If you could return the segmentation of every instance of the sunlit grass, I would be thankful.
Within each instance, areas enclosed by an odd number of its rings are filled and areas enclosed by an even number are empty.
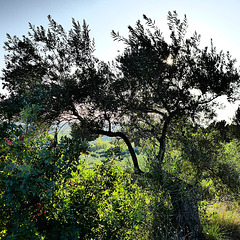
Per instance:
[[[236,203],[232,203],[226,202],[222,203],[218,202],[213,205],[207,209],[205,216],[203,216],[203,222],[204,232],[208,240],[239,240],[240,238],[240,206]]]

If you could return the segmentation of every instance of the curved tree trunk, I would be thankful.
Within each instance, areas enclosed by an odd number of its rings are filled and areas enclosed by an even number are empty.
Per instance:
[[[131,143],[128,138],[124,133],[120,132],[113,132],[109,130],[109,131],[104,130],[100,129],[88,129],[91,131],[96,134],[100,134],[105,135],[111,137],[118,137],[122,138],[128,147],[128,149],[132,158],[133,163],[134,167],[134,172],[138,174],[144,173],[142,172],[139,166],[137,157],[131,144]],[[78,119],[81,122],[83,119],[78,113],[73,104],[72,107],[73,115],[75,115]]]
[[[129,151],[133,162],[134,168],[135,173],[139,174],[144,172],[140,169],[137,157],[131,144],[128,138],[124,133],[120,132],[114,132],[102,130],[98,129],[100,130],[94,130],[94,133],[99,134],[105,135],[111,137],[118,137],[122,138],[128,147],[128,149]]]

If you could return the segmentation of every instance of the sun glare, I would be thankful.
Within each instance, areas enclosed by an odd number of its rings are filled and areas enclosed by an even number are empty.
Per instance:
[[[173,65],[173,59],[169,56],[166,61],[167,64],[169,65]]]

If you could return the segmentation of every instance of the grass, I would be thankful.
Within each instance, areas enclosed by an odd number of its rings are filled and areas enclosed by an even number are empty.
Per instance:
[[[204,233],[207,239],[212,240],[239,240],[240,238],[240,207],[237,203],[229,202],[218,202],[213,205],[208,207],[206,210],[205,214],[202,219],[203,223],[203,227]]]

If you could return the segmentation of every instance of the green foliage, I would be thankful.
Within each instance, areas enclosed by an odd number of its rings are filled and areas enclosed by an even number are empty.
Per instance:
[[[199,199],[207,201],[220,200],[224,197],[238,200],[240,181],[239,144],[237,140],[238,134],[229,135],[226,126],[221,123],[207,129],[192,125],[188,119],[197,120],[204,115],[209,121],[214,115],[213,100],[222,95],[227,95],[230,99],[239,83],[239,73],[229,53],[217,52],[213,44],[209,48],[199,49],[200,37],[196,32],[191,38],[186,38],[187,24],[186,16],[181,22],[176,12],[168,13],[168,23],[170,31],[170,42],[166,42],[154,21],[144,15],[146,27],[138,21],[135,28],[129,26],[129,38],[124,38],[113,32],[114,39],[126,42],[126,47],[122,55],[117,58],[117,72],[93,56],[94,43],[89,36],[89,28],[84,20],[82,26],[73,19],[71,31],[67,32],[49,16],[49,28],[37,27],[31,24],[28,35],[21,38],[9,36],[4,48],[9,52],[6,56],[6,67],[3,71],[4,85],[11,93],[8,99],[1,97],[0,108],[0,119],[9,122],[1,122],[0,129],[0,231],[3,239],[173,239],[189,236],[188,227],[197,236],[201,231],[197,207]],[[63,117],[69,119],[73,118],[80,123],[72,125],[71,138],[65,137],[57,145],[57,135],[53,142],[43,128],[34,132],[28,130],[29,123],[44,122],[45,126]],[[90,149],[88,142],[98,136],[91,133],[123,138],[126,144],[133,161],[135,169],[140,176],[129,175],[114,163],[113,159],[121,159],[128,150],[98,138]],[[139,144],[139,139],[143,136],[149,172],[145,175],[140,170],[136,155],[128,138],[127,134],[134,135],[131,140]],[[109,161],[90,168],[79,160],[81,155],[91,150],[96,152],[103,148]],[[205,232],[211,233],[212,238],[223,238],[222,231],[223,223],[212,218],[217,224],[215,229],[210,226]],[[9,123],[19,114],[26,127],[25,131],[26,135],[22,136],[22,129]],[[125,125],[127,120],[129,124],[128,133],[113,131],[118,124]],[[233,131],[239,122],[237,114]]]
[[[239,180],[240,172],[239,165],[240,161],[239,156],[239,142],[235,140],[228,142],[222,142],[222,137],[218,130],[211,130],[202,128],[198,126],[194,127],[186,123],[183,125],[179,122],[178,130],[172,133],[171,138],[167,142],[166,153],[162,166],[158,166],[156,146],[158,143],[154,139],[145,141],[145,149],[148,159],[147,165],[152,179],[156,181],[150,185],[156,188],[153,195],[157,197],[157,192],[164,192],[164,199],[169,205],[168,211],[164,211],[163,204],[158,208],[157,201],[154,207],[156,212],[154,216],[159,215],[156,219],[157,226],[161,226],[161,232],[157,231],[157,227],[154,228],[157,234],[164,239],[164,229],[171,233],[166,239],[174,238],[178,231],[172,217],[167,218],[167,216],[174,216],[176,208],[179,214],[178,219],[183,219],[189,216],[188,212],[193,212],[201,200],[205,200],[207,205],[217,201],[220,202],[227,199],[230,201],[239,201],[239,190],[240,184]],[[227,227],[222,223],[209,221],[209,215],[205,213],[201,217],[201,221],[203,225],[203,231],[206,239],[230,239],[230,236],[234,237],[238,232],[234,230],[231,234],[225,234],[232,231],[226,231]],[[200,205],[198,209],[204,212],[205,206]],[[165,223],[161,219],[162,215],[170,224]],[[221,208],[217,209],[215,215],[220,214]],[[234,229],[238,229],[240,224],[236,223]],[[157,190],[158,185],[162,186],[161,190]],[[183,212],[181,208],[185,209]]]
[[[239,194],[239,176],[240,172],[239,165],[239,145],[238,141],[234,140],[227,142],[225,142],[220,131],[217,129],[207,128],[205,129],[199,126],[193,127],[185,124],[185,126],[181,125],[179,129],[175,132],[171,141],[169,139],[164,164],[164,169],[175,176],[194,185],[198,184],[202,185],[203,181],[208,186],[213,181],[215,188],[215,193],[226,195],[226,194],[235,195]]]
[[[1,205],[1,214],[3,223],[6,227],[8,236],[18,236],[18,239],[24,239],[20,232],[19,227],[21,224],[35,226],[37,229],[40,225],[45,228],[48,224],[48,220],[44,224],[40,224],[42,217],[44,220],[46,212],[50,212],[51,206],[51,200],[57,187],[58,183],[63,182],[70,177],[76,161],[65,155],[65,150],[60,148],[51,148],[51,142],[43,136],[40,136],[36,139],[32,139],[14,138],[11,139],[11,144],[7,143],[2,143],[2,151],[4,154],[1,164]],[[30,230],[34,228],[29,227]]]
[[[35,104],[28,105],[30,104],[27,104],[27,105],[23,107],[19,114],[20,114],[20,121],[25,124],[25,133],[27,134],[30,129],[30,128],[34,129],[34,125],[37,125],[38,119],[38,117],[40,113],[41,109],[42,108]]]
[[[89,131],[86,126],[85,127],[83,122],[80,124],[76,122],[75,121],[72,125],[71,123],[71,129],[70,134],[73,141],[82,142],[84,141],[87,142],[95,140],[97,137],[97,135],[90,132]]]
[[[0,225],[0,231],[2,239],[132,239],[176,239],[181,233],[182,225],[176,219],[182,222],[191,208],[191,204],[196,204],[195,197],[205,199],[205,201],[219,201],[223,198],[238,199],[237,195],[239,186],[239,144],[237,140],[221,144],[218,132],[214,131],[208,133],[205,129],[188,127],[188,131],[176,131],[177,145],[175,137],[167,142],[166,157],[160,169],[156,160],[157,152],[156,147],[157,141],[149,140],[144,142],[149,172],[145,175],[133,177],[125,172],[111,160],[102,164],[95,164],[91,169],[78,159],[85,148],[80,144],[67,137],[63,138],[59,145],[54,145],[48,134],[43,134],[33,138],[21,135],[21,131],[14,133],[9,128],[1,142],[0,186],[0,212],[1,216]],[[229,237],[237,236],[239,224],[233,218],[238,218],[233,212],[220,207],[215,207],[215,215],[205,211],[202,215],[203,231],[207,239],[225,239]],[[108,149],[112,154],[113,159],[121,148],[120,144],[116,149],[112,147]],[[98,139],[99,145],[104,146],[105,141]],[[197,186],[198,191],[189,185]],[[207,207],[201,206],[201,212]],[[220,209],[225,212],[221,215]],[[175,212],[178,207],[180,212]]]
[[[0,123],[0,141],[2,141],[6,138],[14,136],[21,136],[23,132],[23,130],[21,126],[19,125],[17,125],[13,123],[8,123],[7,121],[3,121],[1,122]]]
[[[98,150],[107,150],[112,147],[114,146],[108,141],[106,141],[102,140],[101,136],[100,136],[96,139],[95,143],[94,141],[91,147],[91,151],[94,152]]]
[[[77,221],[81,230],[83,236],[88,239],[94,238],[101,239],[129,239],[134,238],[135,234],[142,232],[142,237],[148,233],[144,229],[148,217],[146,215],[147,206],[145,200],[147,196],[143,194],[137,185],[132,183],[130,175],[124,174],[121,168],[110,164],[105,165],[98,165],[90,171],[83,171],[81,170],[74,179],[74,185],[70,187],[68,194],[70,194],[70,203],[68,211],[71,211],[71,216],[73,221]],[[81,174],[79,178],[79,173]]]
[[[203,177],[202,174],[204,174],[203,170],[207,170],[211,171],[211,166],[216,163],[215,162],[217,156],[217,152],[220,146],[219,140],[217,132],[214,132],[208,133],[199,127],[195,130],[193,131],[187,131],[181,135],[181,140],[182,144],[181,148],[182,154],[181,158],[191,164],[193,169],[196,174],[195,179],[197,181]],[[182,169],[183,172],[187,169]],[[191,171],[191,167],[189,170]]]
[[[61,138],[59,146],[65,147],[64,148],[65,150],[67,155],[74,159],[78,160],[78,159],[82,153],[88,154],[89,148],[89,143],[85,141],[80,141],[78,138],[78,141],[73,141],[75,140],[66,136],[65,136]]]
[[[79,162],[79,155],[72,148],[72,142],[64,141],[58,146],[54,147],[46,136],[42,135],[37,138],[13,138],[2,141],[1,146],[2,157],[0,167],[0,212],[1,216],[0,223],[0,231],[3,239],[108,239],[146,239],[148,234],[148,225],[150,225],[151,214],[148,210],[147,200],[150,196],[134,183],[129,174],[124,173],[121,167],[111,163],[103,165],[97,165],[91,170],[83,163]]]
[[[229,143],[222,144],[221,148],[219,148],[218,153],[218,161],[215,167],[215,171],[222,182],[224,184],[227,186],[229,191],[234,193],[237,197],[239,196],[240,186],[240,153],[239,155],[240,150],[240,146],[238,141],[234,140]]]
[[[13,119],[15,117],[19,115],[19,113],[24,106],[25,104],[25,97],[17,94],[9,94],[11,95],[7,97],[3,96],[2,98],[0,93],[0,120],[3,121],[3,120],[8,121],[9,124]]]

